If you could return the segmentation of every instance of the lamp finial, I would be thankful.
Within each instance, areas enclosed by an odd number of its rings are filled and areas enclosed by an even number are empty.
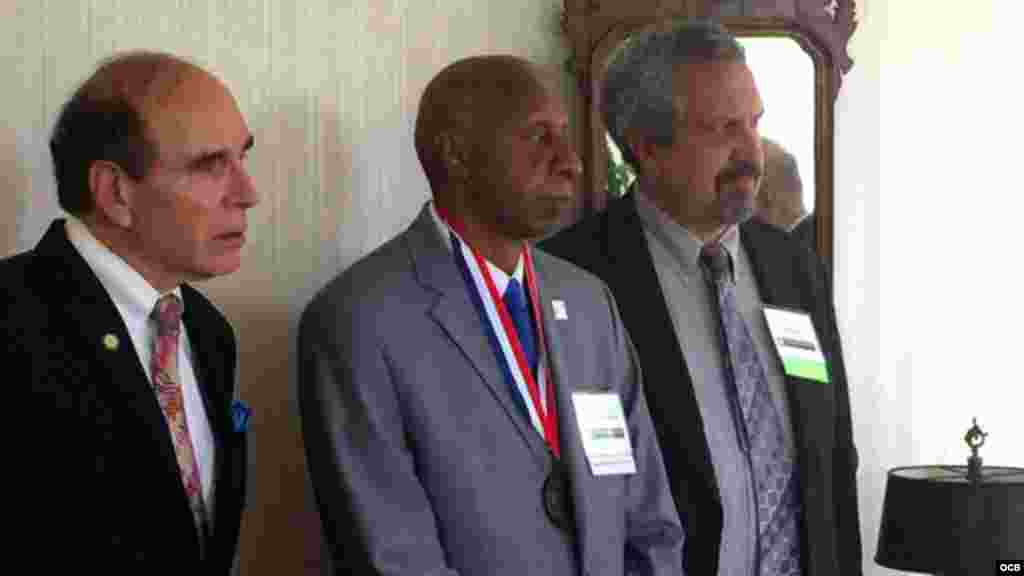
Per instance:
[[[972,426],[967,432],[964,438],[965,442],[971,450],[972,454],[968,459],[968,471],[967,469],[968,480],[973,483],[978,483],[981,479],[982,458],[978,454],[979,448],[983,445],[988,434],[977,425],[976,417],[972,419]]]

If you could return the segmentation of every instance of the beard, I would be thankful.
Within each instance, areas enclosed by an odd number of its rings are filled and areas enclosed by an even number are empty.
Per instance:
[[[716,178],[716,190],[718,201],[718,214],[722,225],[727,226],[743,223],[754,215],[756,207],[756,195],[763,171],[757,164],[741,160],[732,162],[721,171]],[[749,188],[743,185],[742,179],[750,178],[753,183]]]

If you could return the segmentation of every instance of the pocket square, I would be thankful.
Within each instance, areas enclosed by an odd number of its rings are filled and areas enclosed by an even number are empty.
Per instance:
[[[234,432],[239,433],[246,432],[248,428],[250,418],[252,411],[250,407],[242,400],[233,400],[231,406],[231,413]]]

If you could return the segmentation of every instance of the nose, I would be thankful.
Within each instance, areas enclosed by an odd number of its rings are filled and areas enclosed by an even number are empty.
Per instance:
[[[245,209],[251,208],[260,202],[260,198],[256,189],[255,184],[244,163],[240,160],[236,159],[233,163],[233,168],[232,197],[235,199],[235,203]]]
[[[761,139],[759,131],[756,125],[749,125],[738,135],[733,154],[733,159],[746,161],[752,163],[763,171],[764,160]]]
[[[556,136],[554,165],[556,172],[569,178],[575,180],[582,170],[582,164],[580,159],[571,140],[571,136],[568,131],[565,131]]]

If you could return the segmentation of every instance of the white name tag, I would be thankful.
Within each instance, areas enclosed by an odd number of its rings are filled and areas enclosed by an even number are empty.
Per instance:
[[[572,399],[582,442],[591,471],[596,476],[623,474],[634,474],[636,470],[628,428],[619,396],[613,393],[573,392]]]
[[[768,327],[785,371],[786,375],[826,383],[830,381],[824,356],[809,314],[764,305],[763,310]]]

